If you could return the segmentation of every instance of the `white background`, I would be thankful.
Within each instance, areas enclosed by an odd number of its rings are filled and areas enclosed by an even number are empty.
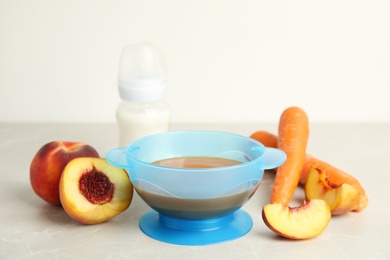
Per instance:
[[[0,122],[114,122],[116,105],[120,102],[117,90],[117,77],[119,58],[123,47],[129,43],[143,41],[151,42],[157,45],[164,51],[169,77],[169,87],[166,98],[173,110],[172,122],[214,122],[277,122],[283,109],[292,105],[304,108],[313,122],[357,122],[390,121],[390,1],[384,0],[271,1],[241,0],[234,1],[134,0],[63,0],[0,0]]]

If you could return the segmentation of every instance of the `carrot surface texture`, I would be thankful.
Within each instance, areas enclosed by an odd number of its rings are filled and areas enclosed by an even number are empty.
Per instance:
[[[359,191],[360,195],[360,202],[358,206],[354,211],[360,211],[364,209],[368,204],[368,198],[364,189],[361,184],[356,178],[349,174],[343,171],[328,163],[310,155],[306,154],[303,168],[300,176],[299,183],[303,185],[305,184],[308,177],[309,172],[311,168],[315,168],[326,174],[328,180],[336,187],[346,183],[354,187]],[[278,136],[263,130],[260,130],[256,132],[255,131],[256,135],[252,134],[251,137],[265,145],[265,143],[270,144],[274,145],[269,147],[277,148],[277,144],[276,146]]]
[[[262,143],[264,146],[269,147],[277,148],[278,140],[277,141],[277,136],[269,132],[261,130],[259,130],[250,135],[251,138],[256,140]]]
[[[285,163],[278,167],[274,181],[271,197],[271,204],[276,203],[280,203],[286,206],[290,202],[298,185],[304,164],[309,134],[309,126],[308,117],[304,110],[298,107],[290,107],[284,110],[280,118],[279,123],[277,144],[279,149],[283,150],[287,156]]]

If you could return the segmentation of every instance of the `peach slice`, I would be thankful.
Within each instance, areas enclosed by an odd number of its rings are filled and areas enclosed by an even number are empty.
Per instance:
[[[262,212],[262,217],[265,223],[272,231],[284,237],[292,239],[308,239],[317,236],[327,227],[331,217],[330,209],[327,203],[323,200],[311,200],[298,207],[289,207],[289,206],[277,203],[264,206]]]
[[[360,201],[360,195],[357,189],[349,184],[345,183],[338,185],[333,184],[327,179],[326,174],[318,170],[319,169],[312,168],[309,172],[307,180],[305,186],[305,191],[306,199],[310,200],[315,199],[322,199],[326,201],[329,205],[332,215],[338,215],[343,214],[356,209],[359,205]]]
[[[76,158],[69,162],[66,166],[61,176],[59,189],[61,202],[64,209],[72,218],[84,224],[94,224],[106,221],[116,216],[127,209],[131,202],[133,195],[133,187],[125,170],[112,166],[103,158]]]
[[[34,156],[30,166],[30,183],[35,193],[41,198],[50,204],[61,205],[59,193],[59,184],[61,175],[64,168],[68,162],[75,158],[82,157],[99,157],[98,152],[91,146],[80,142],[58,141],[53,141],[42,146]]]

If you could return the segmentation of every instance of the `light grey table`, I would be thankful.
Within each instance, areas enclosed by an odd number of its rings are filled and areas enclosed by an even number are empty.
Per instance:
[[[325,231],[316,238],[303,241],[288,240],[277,236],[265,226],[261,217],[262,206],[268,203],[273,182],[272,173],[266,173],[257,192],[243,208],[252,216],[254,224],[252,230],[242,238],[225,243],[207,246],[177,246],[156,241],[143,234],[138,227],[139,218],[150,208],[135,194],[130,207],[120,215],[105,223],[88,226],[81,225],[70,218],[61,208],[49,205],[36,196],[31,188],[29,178],[29,166],[34,155],[43,144],[55,140],[83,141],[95,147],[103,157],[109,149],[117,147],[117,133],[115,124],[14,124],[0,123],[0,196],[1,202],[0,227],[0,259],[186,259],[286,259],[342,259],[390,259],[390,168],[386,165],[390,160],[390,123],[364,124],[312,124],[308,152],[339,167],[358,178],[367,192],[369,199],[368,207],[360,213],[351,213],[333,218]],[[173,125],[171,130],[198,129],[227,131],[248,136],[259,128],[276,132],[277,125],[258,124],[231,124],[213,125],[207,124]],[[297,189],[292,203],[301,203],[305,197],[301,187]]]

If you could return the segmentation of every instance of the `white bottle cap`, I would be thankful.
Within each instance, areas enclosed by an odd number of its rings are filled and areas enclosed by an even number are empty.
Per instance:
[[[125,46],[121,56],[119,68],[118,83],[118,87],[120,96],[123,100],[144,102],[161,100],[165,94],[166,86],[166,79],[164,61],[161,51],[151,44],[137,43]]]

